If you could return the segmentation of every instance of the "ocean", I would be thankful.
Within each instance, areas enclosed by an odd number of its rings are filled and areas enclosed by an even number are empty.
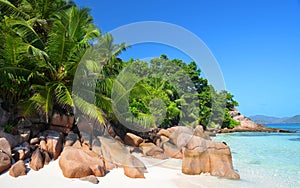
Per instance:
[[[300,188],[300,124],[271,124],[266,126],[275,128],[279,128],[294,131],[296,133],[241,133],[219,134],[212,140],[220,142],[226,142],[231,148],[234,169],[240,174],[241,180],[237,181],[215,178],[213,185],[207,184],[207,187],[211,187],[214,185],[220,185],[217,187],[231,187],[244,188],[248,187],[263,188]]]

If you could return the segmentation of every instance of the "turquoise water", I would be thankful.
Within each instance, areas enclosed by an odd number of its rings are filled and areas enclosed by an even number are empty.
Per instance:
[[[221,187],[244,187],[273,188],[300,188],[300,124],[273,124],[266,126],[277,128],[287,129],[289,130],[296,131],[296,133],[242,133],[220,134],[213,139],[216,141],[224,141],[230,146],[232,154],[234,168],[241,176],[241,181],[218,180],[223,186]]]

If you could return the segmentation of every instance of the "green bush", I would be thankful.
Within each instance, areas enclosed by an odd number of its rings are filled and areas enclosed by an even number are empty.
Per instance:
[[[4,131],[11,134],[13,130],[13,124],[11,123],[7,123],[4,129]]]

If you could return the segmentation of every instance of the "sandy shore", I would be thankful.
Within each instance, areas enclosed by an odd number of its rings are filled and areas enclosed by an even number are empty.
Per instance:
[[[38,171],[30,170],[26,176],[21,176],[17,178],[10,177],[7,171],[0,176],[1,188],[22,188],[26,187],[35,188],[59,187],[70,188],[76,188],[115,187],[145,188],[162,187],[182,187],[186,188],[203,187],[209,187],[201,182],[210,182],[210,177],[205,175],[195,176],[187,176],[181,173],[180,167],[182,161],[174,159],[170,159],[163,162],[162,161],[148,158],[140,157],[147,167],[148,171],[145,175],[146,179],[132,179],[125,176],[122,168],[112,170],[104,177],[99,178],[99,184],[94,184],[76,179],[69,179],[64,177],[58,163],[59,158],[55,161],[52,161],[42,169]],[[196,181],[192,180],[196,178]]]

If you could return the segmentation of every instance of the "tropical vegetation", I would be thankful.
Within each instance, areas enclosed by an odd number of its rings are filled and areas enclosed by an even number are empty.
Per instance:
[[[49,123],[54,112],[72,115],[76,112],[84,115],[102,124],[109,123],[116,127],[123,126],[114,110],[116,106],[126,107],[118,109],[126,121],[145,127],[170,127],[176,125],[183,125],[192,126],[198,124],[206,126],[218,126],[231,128],[238,124],[229,116],[229,111],[238,105],[231,94],[226,91],[216,91],[212,85],[206,79],[201,76],[201,72],[195,62],[186,63],[178,59],[170,60],[165,54],[148,62],[132,59],[126,62],[117,56],[129,46],[123,44],[114,44],[112,35],[106,34],[101,34],[87,8],[80,8],[71,1],[57,0],[16,0],[12,1],[0,0],[0,97],[3,101],[2,108],[11,113],[10,122],[14,123],[18,116],[26,116],[37,113],[45,123]],[[143,77],[129,89],[124,86],[124,80],[136,78]],[[124,97],[128,98],[126,105],[118,104]],[[139,67],[139,72],[135,74],[129,67]],[[113,100],[113,89],[120,95],[116,95],[118,100]],[[95,101],[89,99],[88,95],[95,96]],[[90,58],[83,61],[88,53]],[[124,70],[128,70],[130,74],[124,74]]]

